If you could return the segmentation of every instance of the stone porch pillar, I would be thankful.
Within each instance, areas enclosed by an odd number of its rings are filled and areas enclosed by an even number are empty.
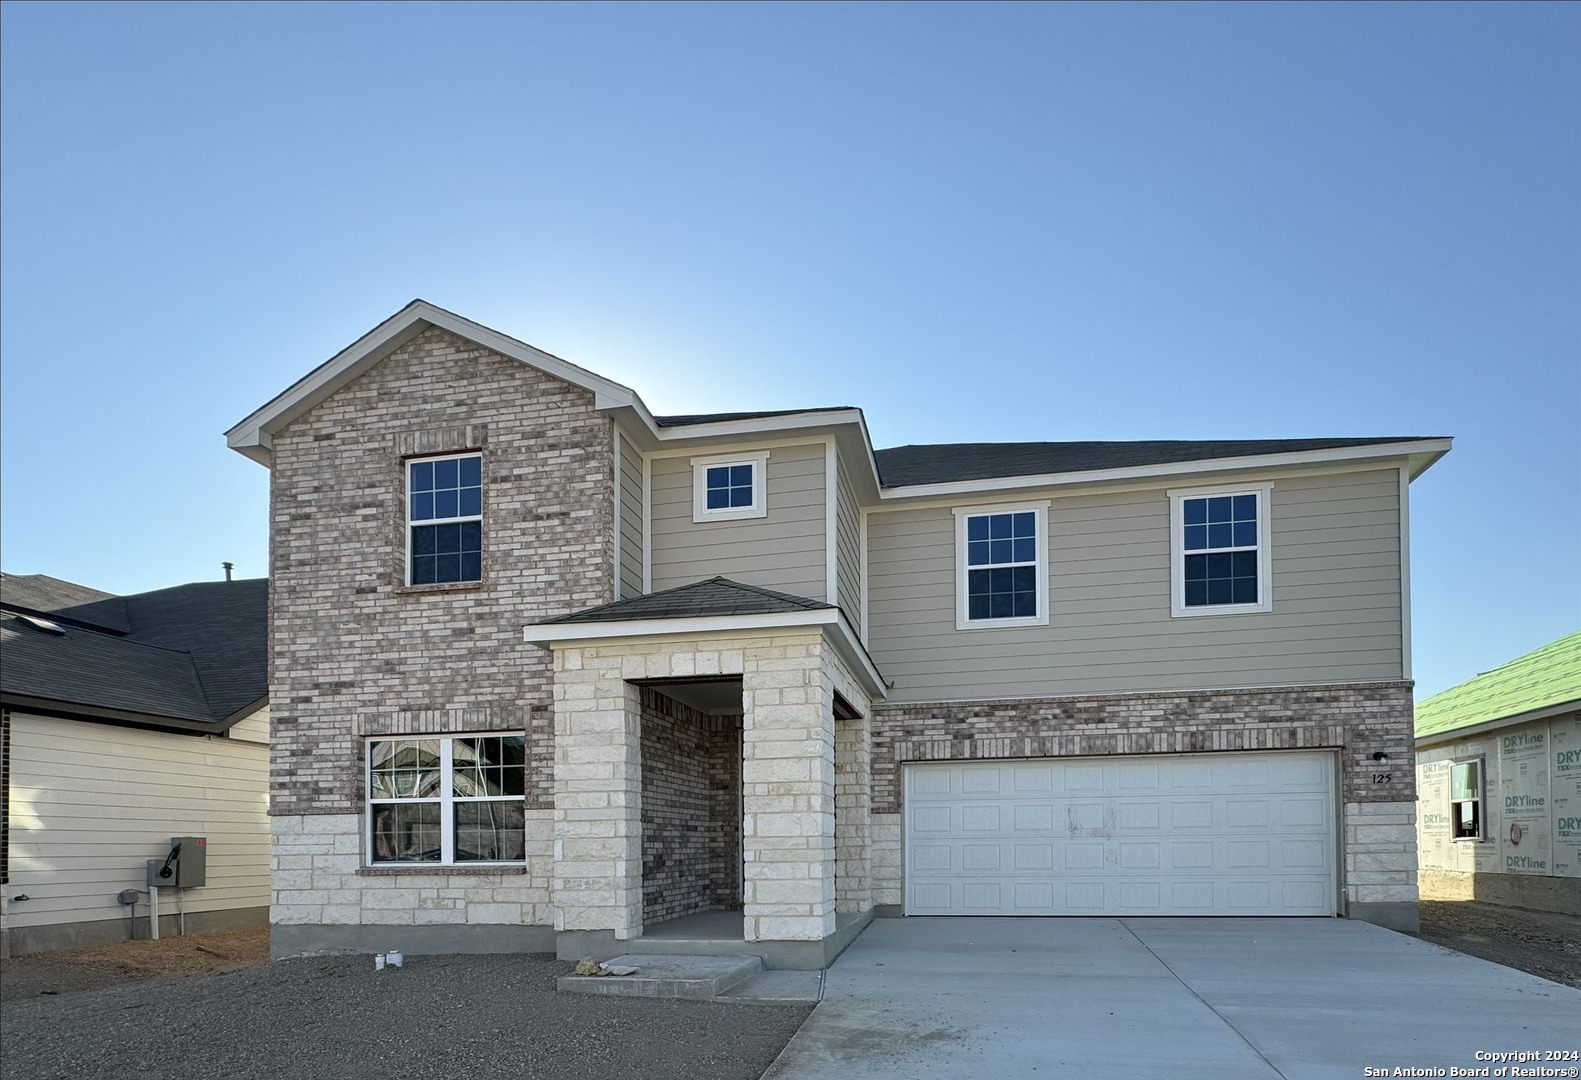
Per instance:
[[[599,656],[595,649],[561,648],[554,651],[555,749],[552,898],[556,931],[605,931],[620,941],[641,935],[642,927],[640,773],[641,710],[639,688],[624,680],[620,656]]]
[[[778,633],[766,642],[754,643],[743,651],[743,929],[747,940],[821,941],[835,932],[834,814],[835,796],[833,690],[824,686],[821,632]]]

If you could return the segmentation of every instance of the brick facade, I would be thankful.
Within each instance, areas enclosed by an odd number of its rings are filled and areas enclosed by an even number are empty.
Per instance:
[[[872,807],[874,814],[899,814],[898,766],[904,762],[1005,758],[1323,748],[1341,749],[1341,803],[1415,801],[1413,711],[1410,682],[1387,682],[1328,686],[1091,696],[1037,700],[876,705],[873,718]],[[1388,769],[1378,768],[1370,755],[1381,750],[1390,757]],[[1387,783],[1374,782],[1382,774],[1392,777]]]
[[[645,925],[709,910],[739,908],[741,901],[740,791],[741,717],[709,717],[647,686],[641,691],[641,788],[643,921]]]
[[[540,618],[611,601],[613,576],[612,426],[589,392],[432,327],[274,436],[271,499],[271,700],[273,719],[271,810],[276,815],[360,813],[363,799],[362,737],[374,734],[506,730],[528,733],[529,809],[553,806],[552,674],[546,653],[521,641],[521,627]],[[484,580],[477,585],[405,586],[404,457],[476,449],[484,454]]]

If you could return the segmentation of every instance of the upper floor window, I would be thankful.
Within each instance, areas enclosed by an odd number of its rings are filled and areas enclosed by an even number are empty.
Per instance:
[[[767,451],[750,454],[693,458],[694,522],[762,517],[766,516],[766,471]]]
[[[415,585],[481,581],[482,515],[481,455],[477,453],[408,461],[408,584]]]
[[[957,629],[1048,624],[1047,548],[1047,502],[1014,506],[963,508],[955,509],[957,534]]]
[[[1271,610],[1268,509],[1271,484],[1245,488],[1209,491],[1171,491],[1172,529],[1172,614],[1176,616],[1230,613],[1263,612]]]
[[[367,747],[368,838],[369,864],[434,863],[440,864],[523,863],[525,856],[525,738],[521,735],[490,735],[466,737],[418,737],[370,740]]]

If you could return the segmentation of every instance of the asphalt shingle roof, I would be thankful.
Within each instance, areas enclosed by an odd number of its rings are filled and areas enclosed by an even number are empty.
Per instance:
[[[1581,708],[1581,630],[1578,631],[1443,692],[1415,706],[1415,734],[1418,739],[1574,701]]]
[[[887,487],[956,482],[1018,476],[1066,473],[1414,441],[1424,437],[1402,437],[1253,440],[1087,442],[979,443],[910,445],[874,451],[882,484]]]
[[[654,416],[655,423],[660,427],[675,427],[767,418],[781,416],[844,410],[854,408],[849,406],[831,406],[822,408],[780,410],[661,416]]]
[[[47,612],[70,606],[111,598],[116,594],[41,574],[26,575],[0,574],[0,603],[30,610]]]
[[[0,618],[0,689],[4,694],[189,721],[217,723],[267,696],[267,578],[228,582],[203,582],[129,596],[105,598],[51,609],[49,618],[61,632],[43,630],[7,609]]]
[[[708,579],[671,589],[542,620],[541,624],[587,623],[754,614],[779,614],[809,610],[832,609],[834,605],[757,586],[735,582],[722,577]]]

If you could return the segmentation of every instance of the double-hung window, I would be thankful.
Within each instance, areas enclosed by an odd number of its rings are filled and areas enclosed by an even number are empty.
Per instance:
[[[1271,484],[1218,490],[1171,491],[1171,521],[1172,615],[1182,616],[1266,612],[1271,610],[1269,503]]]
[[[1450,814],[1451,836],[1455,839],[1480,839],[1484,836],[1483,797],[1483,763],[1481,758],[1452,764],[1450,780]]]
[[[525,738],[521,735],[480,735],[464,737],[421,737],[369,740],[367,747],[368,839],[370,865],[430,864],[523,863],[525,856]]]
[[[406,583],[414,585],[474,582],[482,580],[482,455],[473,453],[407,461],[408,566]]]
[[[691,458],[693,473],[694,523],[766,517],[766,463],[769,455],[767,451],[738,455]]]
[[[1047,502],[1006,506],[956,508],[957,629],[1047,625],[1049,609],[1047,561]]]

